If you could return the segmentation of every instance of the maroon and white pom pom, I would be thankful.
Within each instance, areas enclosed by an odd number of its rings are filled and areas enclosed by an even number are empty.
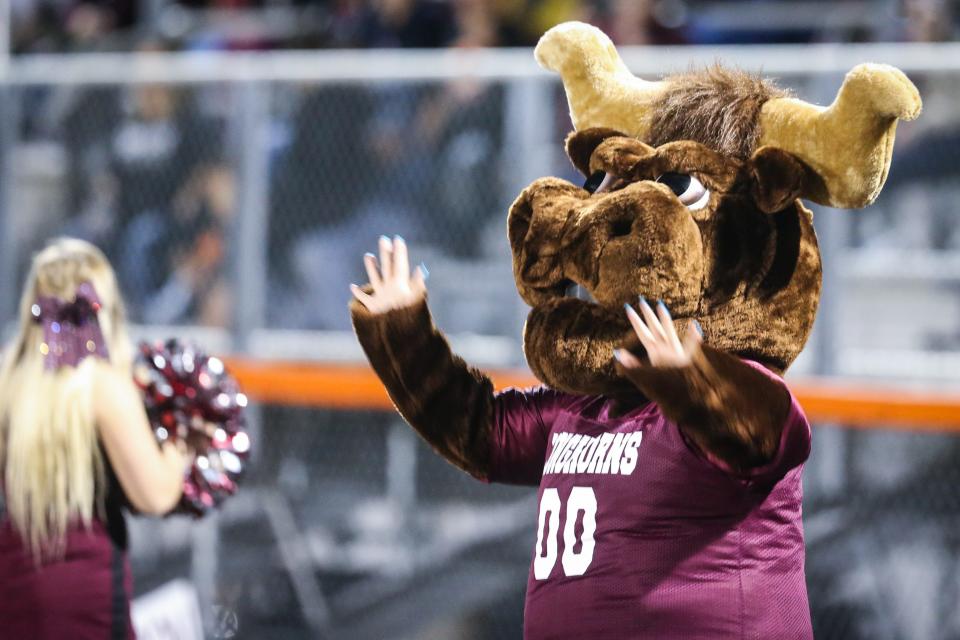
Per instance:
[[[134,367],[134,379],[143,394],[146,411],[158,442],[183,442],[195,455],[193,462],[185,474],[182,499],[175,512],[189,513],[199,517],[215,508],[236,491],[236,483],[243,470],[250,448],[250,440],[245,428],[245,408],[248,400],[240,390],[236,380],[226,372],[223,362],[176,338],[163,343],[141,343]]]

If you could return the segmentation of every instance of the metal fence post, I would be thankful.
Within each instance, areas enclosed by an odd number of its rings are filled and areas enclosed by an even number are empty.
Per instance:
[[[235,85],[236,107],[233,121],[232,142],[236,157],[237,208],[233,231],[232,254],[233,266],[234,350],[241,351],[248,349],[251,332],[264,326],[266,314],[268,209],[269,177],[269,133],[270,125],[269,102],[269,84],[250,81]]]
[[[234,324],[233,329],[233,351],[248,352],[252,333],[266,324],[266,298],[268,271],[267,258],[269,203],[270,95],[271,83],[248,81],[234,85],[235,106],[231,126],[231,145],[236,161],[237,207],[232,232],[232,271]],[[259,406],[250,406],[248,410],[248,429],[254,446],[252,453],[256,461],[261,441],[261,412]]]
[[[20,91],[12,85],[6,83],[5,70],[0,69],[0,76],[3,80],[0,84],[0,334],[5,334],[6,329],[15,318],[18,298],[17,265],[18,256],[13,205],[14,201],[15,175],[13,158],[17,143],[20,108]]]
[[[386,448],[386,495],[392,509],[396,509],[399,519],[396,533],[399,545],[405,557],[396,559],[395,567],[400,575],[409,575],[417,568],[419,547],[416,516],[417,502],[416,476],[417,472],[417,440],[411,428],[402,422],[396,421],[388,428]]]
[[[843,280],[839,274],[840,265],[847,242],[849,213],[835,209],[820,207],[816,213],[817,228],[823,265],[822,290],[818,314],[817,339],[815,346],[815,374],[823,376],[835,375],[839,369],[840,332],[842,323]]]
[[[13,33],[11,0],[0,0],[0,77],[5,77],[8,69],[10,57],[13,49],[12,34]]]
[[[217,585],[220,517],[218,513],[213,513],[194,525],[190,530],[191,542],[190,577],[196,590],[202,622],[206,633],[210,634],[216,625]]]
[[[814,213],[823,266],[823,280],[814,341],[812,345],[815,357],[813,373],[819,376],[835,375],[838,370],[842,316],[843,280],[839,275],[839,265],[846,242],[846,224],[849,213],[820,206]],[[810,480],[816,483],[819,491],[828,496],[837,494],[849,486],[852,459],[848,429],[828,427],[817,430],[814,440],[815,453],[811,455],[811,469]]]

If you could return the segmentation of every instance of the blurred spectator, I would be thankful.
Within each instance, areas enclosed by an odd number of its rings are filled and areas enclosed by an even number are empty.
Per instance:
[[[886,21],[877,29],[859,40],[876,41],[939,42],[955,40],[957,33],[957,13],[955,0],[898,0],[891,4],[891,19]]]
[[[425,239],[435,242],[456,255],[473,256],[482,248],[476,240],[482,227],[498,212],[499,196],[499,155],[502,143],[503,99],[501,85],[472,78],[463,78],[448,83],[423,101],[417,114],[415,131],[423,145],[425,154],[433,163],[429,173],[433,178],[427,186],[428,197],[423,215],[442,218],[456,233],[443,237],[427,234]],[[487,0],[453,0],[458,35],[453,45],[460,48],[479,48],[496,46],[500,43],[497,16]],[[427,230],[436,229],[437,225],[430,225]]]
[[[364,18],[360,32],[360,46],[376,48],[435,48],[448,45],[454,35],[454,27],[449,3],[435,0],[372,0]]]
[[[949,0],[902,0],[904,16],[904,40],[918,42],[936,42],[954,40],[956,27],[954,20],[954,10]]]
[[[361,44],[367,18],[367,0],[330,0],[329,5],[328,24],[327,28],[326,41],[331,48],[355,48]]]
[[[314,88],[304,95],[292,123],[289,146],[282,152],[271,172],[268,256],[271,303],[268,307],[269,320],[274,326],[325,327],[347,315],[340,308],[329,309],[312,304],[313,299],[336,300],[342,297],[342,283],[349,280],[347,247],[354,247],[363,240],[356,226],[360,208],[369,195],[375,178],[382,180],[372,149],[369,128],[374,106],[373,98],[366,89],[348,85]],[[312,297],[321,289],[326,298]]]
[[[119,48],[122,43],[120,35],[135,26],[140,16],[140,2],[136,0],[86,0],[79,2],[72,0],[59,1],[51,0],[11,0],[11,45],[13,53],[66,51],[73,52]]]
[[[104,183],[110,152],[110,139],[114,128],[122,116],[120,101],[120,91],[116,86],[83,88],[73,98],[61,121],[60,132],[67,156],[67,202],[80,203],[85,207],[105,193],[93,193],[98,180],[101,188],[110,188]],[[83,211],[78,209],[67,213],[72,217]]]
[[[161,34],[179,39],[187,48],[369,48],[398,47],[431,48],[449,46],[458,36],[456,0],[165,0],[147,5],[144,0],[13,0],[13,52],[78,51],[124,48],[131,34]],[[822,0],[822,11],[814,8],[797,22],[796,5],[788,0],[726,0],[722,3],[686,0],[486,0],[483,4],[490,15],[498,46],[531,46],[545,30],[565,20],[582,20],[602,26],[617,44],[732,43],[897,40],[928,41],[950,40],[956,36],[956,26],[950,18],[952,0],[899,0],[903,20],[877,19],[877,12],[864,12],[859,16],[841,11],[843,24],[834,24],[829,12],[847,0]],[[872,0],[879,12],[898,4]],[[757,19],[757,7],[765,17]]]
[[[316,305],[311,301],[343,299],[343,283],[358,279],[362,268],[355,258],[373,245],[380,233],[397,233],[416,243],[429,223],[429,196],[434,180],[432,149],[419,126],[418,114],[429,90],[414,87],[386,85],[368,95],[351,88],[330,87],[318,90],[305,100],[295,120],[292,144],[279,160],[274,175],[271,229],[270,262],[274,277],[275,298],[287,296],[286,302],[273,301],[272,310],[282,310],[283,316],[270,319],[274,325],[322,329],[349,329],[349,318],[341,305]]]
[[[188,322],[211,326],[229,326],[231,293],[226,280],[226,239],[235,205],[235,187],[232,173],[225,166],[207,165],[198,169],[178,195],[174,204],[172,218],[160,243],[167,253],[170,267],[166,279],[143,303],[142,315],[150,322],[157,324],[172,324]]]
[[[166,85],[145,85],[134,85],[124,97],[122,106],[125,116],[113,132],[110,143],[110,171],[118,183],[117,221],[118,233],[123,233],[127,225],[136,217],[146,212],[165,209],[198,165],[216,160],[219,153],[220,133],[214,124],[201,115],[191,99],[177,88]]]
[[[292,123],[291,142],[272,169],[268,260],[272,276],[289,286],[301,285],[291,262],[291,248],[296,240],[317,229],[336,225],[351,217],[372,184],[371,179],[377,173],[370,144],[368,128],[373,102],[367,90],[351,86],[326,86],[312,90],[304,96]]]
[[[514,2],[510,0],[503,0],[499,3],[500,13],[509,23],[513,25],[517,33],[522,34],[522,42],[513,43],[526,46],[533,46],[544,31],[555,25],[568,20],[578,20],[593,22],[595,17],[594,9],[597,2],[586,3],[579,0],[529,0]]]
[[[611,0],[606,11],[598,16],[599,24],[617,45],[642,45],[683,44],[686,39],[684,33],[688,15],[688,8],[684,2],[665,2],[661,0]]]
[[[688,41],[705,44],[739,44],[808,43],[823,40],[825,35],[830,39],[847,39],[850,35],[845,29],[838,29],[829,16],[832,11],[847,0],[821,0],[818,7],[815,0],[801,9],[801,20],[797,20],[798,13],[788,0],[728,0],[714,7],[712,2],[703,2],[699,4],[700,11],[694,11],[689,2],[681,0],[661,0],[654,4],[675,20],[683,13],[687,22],[686,31]],[[866,14],[862,21],[862,28],[873,25]]]
[[[463,78],[438,86],[389,88],[377,94],[379,98],[369,134],[377,165],[384,179],[377,184],[366,208],[382,212],[388,210],[411,237],[406,238],[436,244],[457,255],[471,255],[479,250],[476,233],[495,211],[498,193],[498,158],[502,135],[502,94],[499,86],[473,78]],[[495,47],[499,41],[496,14],[487,0],[455,0],[451,2],[456,37],[450,45],[461,48]],[[434,224],[433,220],[443,220],[443,224]]]
[[[114,259],[134,317],[140,318],[148,303],[177,269],[178,241],[190,233],[200,233],[201,228],[191,226],[195,220],[220,219],[225,213],[209,203],[221,202],[204,182],[222,171],[220,123],[202,114],[191,95],[177,87],[165,84],[127,85],[115,98],[108,92],[91,91],[67,118],[67,124],[84,122],[85,126],[67,132],[66,141],[71,154],[82,156],[87,162],[80,167],[91,170],[90,181],[86,186],[79,180],[70,181],[75,190],[88,196],[87,204],[96,203],[95,210],[104,208],[103,200],[109,198],[110,223],[105,236],[99,239]],[[157,50],[158,44],[151,42],[141,45],[141,50]],[[103,118],[104,113],[119,119],[112,122]],[[84,145],[94,140],[102,140],[102,144]],[[213,212],[201,213],[205,206]]]
[[[955,207],[957,179],[960,175],[960,127],[956,118],[955,100],[960,84],[953,76],[910,74],[924,98],[924,116],[898,132],[898,151],[893,156],[887,184],[876,213],[864,219],[856,218],[852,224],[854,244],[875,245],[892,244],[899,247],[941,250],[955,250],[960,248],[960,234],[957,229]],[[901,5],[904,19],[897,27],[896,38],[916,42],[935,42],[951,39],[955,29],[954,12],[950,2],[943,0],[902,0]],[[954,339],[954,346],[960,343],[960,339]]]
[[[342,299],[342,284],[362,276],[355,257],[371,247],[380,233],[401,233],[409,242],[434,244],[448,252],[463,256],[475,255],[480,248],[477,238],[480,230],[498,211],[498,176],[502,123],[502,98],[500,86],[467,78],[440,86],[384,86],[370,95],[349,87],[328,87],[314,91],[302,104],[293,128],[291,145],[281,157],[273,173],[270,233],[270,266],[277,290],[292,297],[291,305],[275,304],[287,315],[275,321],[314,328],[348,329],[348,318],[339,305],[327,308],[295,301]],[[499,37],[496,15],[484,0],[457,0],[450,5],[455,47],[495,46]]]

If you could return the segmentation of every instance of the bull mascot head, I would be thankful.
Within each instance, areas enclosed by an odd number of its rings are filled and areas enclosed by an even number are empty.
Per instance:
[[[767,80],[717,66],[650,82],[632,76],[603,32],[583,23],[565,23],[548,31],[535,49],[539,64],[561,74],[575,130],[566,140],[567,155],[588,181],[584,188],[556,178],[537,179],[513,203],[507,221],[518,293],[531,307],[524,334],[525,355],[534,373],[546,384],[574,394],[631,393],[632,385],[617,374],[611,353],[623,345],[642,356],[621,308],[641,296],[666,302],[679,329],[695,318],[701,324],[705,342],[718,349],[762,362],[776,371],[785,371],[803,348],[813,326],[821,288],[821,260],[811,214],[800,199],[838,208],[858,208],[872,203],[886,180],[898,119],[914,119],[922,109],[918,91],[902,72],[887,65],[863,64],[849,72],[833,104],[823,108],[793,98]],[[589,293],[588,300],[568,295],[574,285]]]

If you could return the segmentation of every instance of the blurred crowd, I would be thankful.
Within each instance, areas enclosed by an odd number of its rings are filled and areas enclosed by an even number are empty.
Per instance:
[[[270,326],[316,329],[347,329],[342,305],[317,305],[308,301],[343,299],[346,283],[359,278],[357,257],[386,229],[456,259],[482,258],[484,231],[495,227],[498,241],[507,204],[504,119],[509,110],[503,83],[464,79],[447,83],[295,86],[271,93],[264,182]],[[135,320],[229,326],[232,305],[233,221],[240,206],[237,183],[244,133],[237,130],[237,95],[227,87],[124,84],[114,86],[36,87],[22,92],[20,141],[54,146],[62,159],[55,189],[63,192],[55,223],[36,227],[35,237],[64,232],[97,242],[115,262]],[[749,30],[757,21],[710,23],[712,2],[681,0],[288,0],[12,0],[13,44],[17,52],[216,49],[448,47],[527,46],[548,27],[566,19],[583,19],[603,27],[618,44],[669,44],[704,42],[816,41],[831,37],[925,41],[953,39],[955,27],[953,7],[946,0],[896,0],[876,3],[898,16],[874,34],[848,23],[845,33],[812,29],[815,21]],[[902,148],[891,174],[891,185],[938,171],[954,175],[957,130],[953,117]],[[731,11],[758,11],[760,6],[788,6],[783,0],[723,0]],[[935,243],[960,245],[960,238],[937,231]],[[871,228],[856,227],[854,243],[871,236]],[[943,149],[932,161],[928,145]],[[565,111],[557,94],[557,115]]]
[[[493,46],[529,46],[545,29],[563,20],[580,19],[602,26],[617,44],[654,44],[696,42],[810,42],[824,40],[950,40],[956,35],[954,0],[808,0],[804,5],[814,5],[807,13],[817,17],[816,5],[869,5],[858,23],[831,26],[830,21],[796,20],[787,0],[11,0],[12,31],[11,46],[15,53],[69,51],[130,50],[145,36],[165,38],[180,49],[253,49]],[[758,30],[749,19],[750,14],[774,4],[770,22]]]
[[[257,174],[266,212],[270,326],[318,329],[348,329],[348,319],[341,305],[317,305],[314,301],[343,299],[346,284],[361,277],[358,258],[385,229],[425,246],[442,246],[444,254],[459,259],[476,258],[482,246],[475,238],[489,222],[502,216],[503,85],[466,79],[442,83],[335,84],[290,86],[272,93],[267,115],[255,125],[265,127],[266,144],[253,150],[264,162]],[[34,189],[45,194],[60,193],[56,207],[17,206],[25,215],[17,220],[47,219],[24,236],[28,245],[43,236],[63,234],[84,238],[102,247],[115,264],[133,320],[163,325],[186,322],[230,327],[231,279],[239,257],[231,254],[239,211],[238,178],[248,132],[238,129],[239,94],[228,87],[142,83],[87,87],[38,87],[22,92],[21,148],[54,147],[59,163],[20,161],[18,193],[29,191],[30,175],[52,170],[56,177]],[[140,48],[154,51],[159,44],[145,41]],[[30,249],[27,245],[20,261],[24,265]]]
[[[228,312],[224,272],[226,236],[235,208],[234,170],[225,159],[223,121],[199,106],[193,94],[175,85],[146,85],[84,89],[58,99],[66,101],[52,126],[38,118],[27,135],[36,139],[48,138],[63,146],[65,206],[58,232],[93,240],[110,255],[122,280],[134,318],[150,317],[156,324],[171,324],[191,317],[204,324],[226,325]]]

